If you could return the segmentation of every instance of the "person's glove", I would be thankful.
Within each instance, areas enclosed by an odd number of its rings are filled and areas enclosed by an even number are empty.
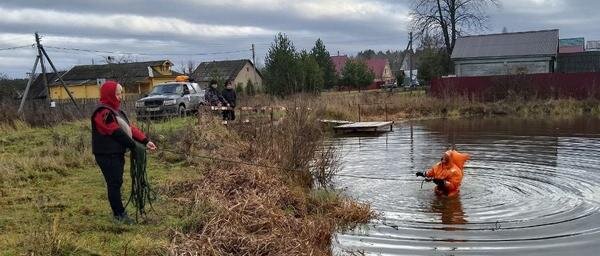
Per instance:
[[[416,172],[416,176],[419,177],[425,177],[424,173],[422,172]]]
[[[433,179],[433,182],[438,186],[443,187],[445,184],[445,180],[441,179]]]

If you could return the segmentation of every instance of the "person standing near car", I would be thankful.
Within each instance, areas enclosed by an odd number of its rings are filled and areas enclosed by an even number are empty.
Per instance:
[[[125,113],[120,108],[123,91],[123,87],[115,81],[107,81],[100,87],[100,99],[96,108],[93,113],[91,118],[92,138],[92,151],[104,177],[107,187],[108,200],[115,220],[124,223],[129,224],[133,222],[128,216],[121,200],[121,188],[123,181],[123,176],[125,160],[124,155],[127,149],[131,149],[135,148],[135,141],[146,145],[147,149],[155,150],[156,146],[145,134],[129,121]]]
[[[229,109],[223,111],[223,120],[227,121],[231,121],[235,120],[235,111],[234,109],[236,105],[237,96],[231,80],[227,80],[225,86],[226,84],[225,88],[222,93],[223,99],[225,100],[225,104],[228,108]]]
[[[207,105],[220,107],[223,105],[224,101],[222,97],[220,92],[217,89],[217,81],[215,80],[211,80],[208,89],[205,94],[205,101]]]

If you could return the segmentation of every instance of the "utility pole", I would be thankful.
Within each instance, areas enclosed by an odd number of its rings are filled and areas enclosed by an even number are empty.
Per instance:
[[[252,53],[253,65],[257,65],[254,63],[256,63],[255,58],[255,44],[252,44]]]
[[[40,42],[40,38],[37,32],[35,34],[36,45],[38,53],[32,69],[31,75],[28,82],[23,96],[17,113],[20,114],[22,113],[24,104],[25,102],[32,83],[35,76],[36,67],[39,62],[42,70],[42,74],[45,86],[48,88],[48,83],[46,77],[46,69],[44,63],[44,57],[48,61],[53,71],[56,75],[76,108],[80,115],[82,114],[80,109],[71,93],[68,89],[65,83],[62,79],[53,63],[49,57],[47,53]],[[50,92],[48,92],[48,97],[50,97]]]
[[[257,73],[256,59],[255,61],[256,54],[255,51],[256,51],[254,42],[252,45],[251,51],[252,49],[252,64],[254,69],[253,72],[254,79],[253,86],[254,88],[252,89],[256,90],[259,86],[262,86],[262,84],[260,85],[258,84],[258,80],[256,75]],[[247,87],[247,84],[246,85]]]
[[[409,73],[409,82],[408,87],[412,86],[413,82],[412,77],[412,43],[413,39],[412,36],[412,32],[410,32],[409,35],[409,42],[408,42],[405,50],[404,51],[400,60],[400,65],[401,63],[402,68],[404,68],[404,60],[406,59],[406,55],[409,55],[409,60],[408,58],[409,65],[408,63]],[[404,72],[406,70],[402,69],[400,69]]]
[[[409,75],[409,86],[412,87],[413,85],[413,34],[411,31],[409,34]]]
[[[46,74],[46,69],[43,58],[41,56],[43,56],[41,51],[40,38],[38,34],[36,33],[35,32],[35,37],[37,50],[38,52],[38,56],[40,56],[40,65],[42,70],[41,76],[42,76],[44,87],[46,88],[47,92],[47,102],[45,103],[49,104],[49,99],[51,95],[49,86]]]
[[[21,102],[19,108],[17,112],[17,114],[21,114],[23,109],[24,103],[29,92],[30,87],[33,80],[35,76],[35,72],[37,68],[38,62],[40,61],[41,57],[41,53],[38,52],[38,54],[36,57],[34,64],[32,68],[32,73],[31,71],[30,76],[23,95],[22,96]],[[37,39],[37,35],[36,33],[36,37]]]

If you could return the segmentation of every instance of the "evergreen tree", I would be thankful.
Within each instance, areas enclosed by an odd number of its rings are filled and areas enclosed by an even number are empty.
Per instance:
[[[299,91],[298,76],[299,67],[295,47],[287,35],[278,32],[274,42],[271,46],[265,59],[265,88],[267,93],[279,96],[285,96],[293,93]]]
[[[322,40],[318,39],[315,43],[315,45],[312,50],[311,54],[317,62],[322,72],[324,85],[324,89],[330,89],[334,87],[337,83],[337,78],[334,65],[331,59],[330,53],[327,50]]]
[[[323,89],[324,81],[324,77],[323,72],[314,56],[310,54],[303,50],[298,56],[301,69],[301,78],[299,82],[302,86],[302,92],[313,93],[319,93]]]
[[[248,80],[245,89],[245,94],[249,96],[251,96],[255,95],[255,90],[253,82],[249,79]]]
[[[342,81],[343,85],[350,86],[359,90],[366,88],[370,84],[372,83],[375,76],[374,74],[363,61],[359,60],[349,60],[346,64],[342,72]]]
[[[423,54],[421,57],[421,63],[418,68],[417,78],[420,82],[420,85],[427,84],[434,78],[440,77],[449,73],[448,67],[450,66],[449,57],[444,49],[427,48],[423,50]]]

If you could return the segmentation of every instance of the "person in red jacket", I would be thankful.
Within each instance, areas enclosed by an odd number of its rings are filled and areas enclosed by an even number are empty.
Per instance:
[[[434,192],[438,195],[453,196],[458,194],[460,188],[464,173],[463,169],[466,162],[470,157],[468,154],[461,153],[455,150],[448,150],[443,155],[440,162],[434,165],[431,169],[424,173],[422,172],[417,172],[415,176],[421,176],[433,181],[437,185]]]
[[[100,87],[100,99],[98,105],[94,111],[91,118],[92,136],[92,151],[95,157],[96,162],[100,168],[106,182],[108,198],[113,215],[116,220],[126,223],[132,223],[132,221],[128,216],[121,200],[121,188],[123,181],[124,164],[125,162],[124,155],[127,149],[131,149],[135,148],[135,141],[146,145],[149,150],[155,150],[156,146],[143,132],[130,122],[126,115],[120,108],[120,104],[123,92],[123,87],[115,81],[107,81]]]

